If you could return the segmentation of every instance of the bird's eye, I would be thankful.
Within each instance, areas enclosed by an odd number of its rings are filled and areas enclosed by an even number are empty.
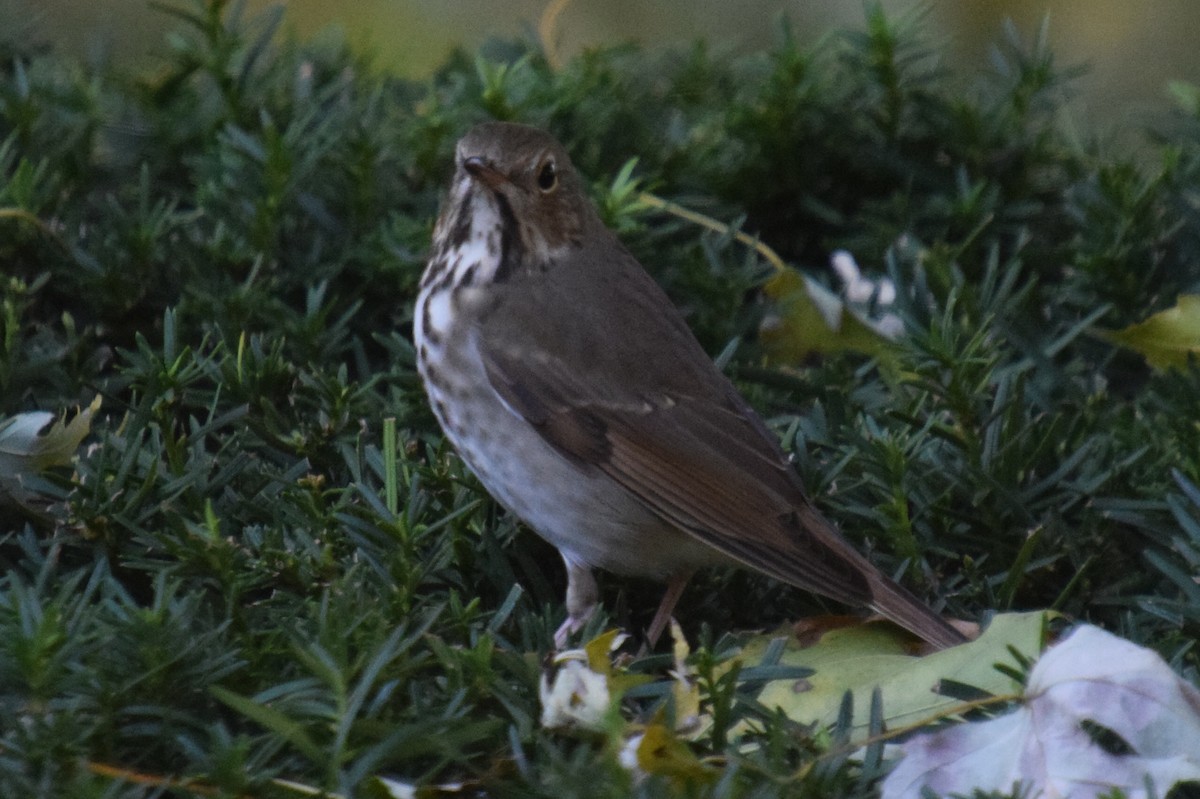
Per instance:
[[[548,193],[552,191],[556,188],[558,180],[557,172],[555,164],[553,160],[547,160],[540,168],[537,175],[537,184],[539,189],[544,193]]]

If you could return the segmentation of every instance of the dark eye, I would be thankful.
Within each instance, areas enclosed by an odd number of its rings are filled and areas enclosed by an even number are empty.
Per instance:
[[[537,183],[538,187],[542,192],[547,193],[553,191],[557,185],[557,172],[555,164],[553,160],[548,160],[540,167],[537,177]]]

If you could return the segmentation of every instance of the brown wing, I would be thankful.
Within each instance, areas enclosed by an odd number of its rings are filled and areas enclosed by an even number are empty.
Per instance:
[[[601,264],[582,257],[558,269],[552,282],[535,278],[504,287],[476,329],[476,340],[492,386],[512,410],[530,421],[549,443],[573,461],[594,467],[640,498],[653,512],[729,556],[778,579],[851,605],[871,605],[932,642],[948,645],[962,638],[929,610],[881,574],[814,509],[773,436],[703,352],[665,296],[624,250],[617,250]]]
[[[641,499],[656,514],[739,561],[782,580],[853,605],[870,604],[871,593],[858,556],[841,540],[823,541],[825,530],[815,533],[802,527],[801,516],[808,512],[807,500],[791,501],[770,483],[780,482],[792,500],[798,497],[775,473],[775,464],[735,432],[743,423],[734,413],[688,397],[662,395],[655,401],[584,400],[580,391],[565,395],[563,381],[543,380],[548,374],[561,373],[556,363],[553,371],[529,370],[525,360],[492,353],[487,362],[489,379],[508,405],[535,423],[544,438],[570,459],[595,467]]]

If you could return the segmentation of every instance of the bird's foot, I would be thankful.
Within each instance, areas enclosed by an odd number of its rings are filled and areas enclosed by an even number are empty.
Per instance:
[[[556,631],[554,635],[554,639],[555,649],[559,651],[565,649],[571,636],[579,631],[587,620],[586,617],[582,618],[577,618],[569,616]]]

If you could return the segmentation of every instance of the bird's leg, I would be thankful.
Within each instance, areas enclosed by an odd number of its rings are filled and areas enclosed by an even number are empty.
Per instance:
[[[666,590],[662,600],[647,632],[647,648],[652,649],[670,620],[672,612],[693,572],[689,570],[672,575],[668,580]]]
[[[584,625],[594,612],[597,606],[599,597],[598,587],[590,568],[574,560],[565,553],[561,553],[567,570],[568,582],[566,594],[566,605],[568,616],[556,632],[554,638],[556,650],[564,648],[570,635],[576,632]]]

